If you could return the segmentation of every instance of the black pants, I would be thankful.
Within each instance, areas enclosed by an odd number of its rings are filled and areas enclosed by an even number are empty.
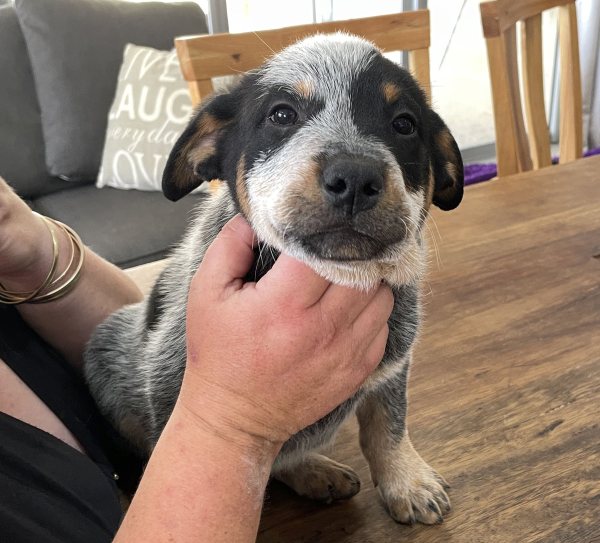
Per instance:
[[[133,492],[141,475],[142,463],[127,447],[125,443],[99,414],[81,378],[63,358],[29,328],[14,308],[0,304],[0,357],[62,421],[87,452],[87,457],[52,435],[0,412],[0,540],[4,543],[72,543],[107,543],[112,541],[121,520],[117,483],[125,492]]]

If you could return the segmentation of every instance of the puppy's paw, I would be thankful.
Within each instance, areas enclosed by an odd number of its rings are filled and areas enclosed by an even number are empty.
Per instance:
[[[300,495],[329,504],[335,501],[345,500],[351,498],[359,492],[361,483],[357,474],[349,467],[338,463],[322,455],[314,453],[309,453],[302,463],[291,468],[275,470],[273,476],[294,490]]]
[[[433,469],[429,468],[430,472],[424,476],[405,479],[379,485],[380,492],[392,518],[398,522],[411,525],[418,521],[428,525],[442,523],[444,514],[450,511],[450,501],[445,491],[448,487],[441,477]]]
[[[377,485],[384,502],[390,514],[395,521],[411,525],[418,522],[428,525],[442,523],[444,515],[450,511],[450,501],[445,491],[450,488],[445,480],[419,456],[406,436],[396,451],[395,455],[386,462],[383,472],[379,474]]]

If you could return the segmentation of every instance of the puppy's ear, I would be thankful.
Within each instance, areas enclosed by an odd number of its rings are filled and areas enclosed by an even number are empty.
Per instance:
[[[192,120],[175,144],[168,159],[163,173],[162,186],[163,192],[168,199],[176,201],[186,195],[204,182],[220,178],[221,174],[221,158],[217,153],[219,140],[223,137],[236,112],[235,101],[230,93],[211,96],[204,100],[198,107]]]
[[[464,186],[464,175],[462,159],[457,144],[446,125],[436,113],[432,112],[432,133],[432,164],[434,179],[434,186],[432,203],[444,211],[452,210],[458,206],[462,199]]]

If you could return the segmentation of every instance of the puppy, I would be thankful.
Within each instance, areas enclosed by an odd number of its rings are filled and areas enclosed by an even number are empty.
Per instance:
[[[457,207],[463,195],[463,168],[457,145],[441,118],[428,106],[424,93],[408,72],[386,59],[373,44],[355,36],[336,34],[312,36],[287,48],[229,90],[204,100],[172,151],[163,176],[163,191],[170,200],[177,200],[208,180],[223,180],[219,189],[198,206],[196,218],[145,302],[123,308],[101,324],[90,341],[85,357],[85,377],[103,413],[144,455],[150,455],[177,400],[186,361],[185,320],[189,284],[211,242],[227,221],[241,211],[260,239],[261,252],[248,278],[255,281],[265,274],[282,251],[309,265],[324,277],[338,284],[368,289],[384,280],[392,288],[396,303],[389,321],[389,339],[381,365],[358,392],[328,415],[292,437],[282,448],[271,474],[304,496],[328,502],[349,498],[359,491],[360,480],[354,471],[316,452],[332,441],[343,421],[356,412],[360,425],[360,443],[374,480],[393,519],[403,523],[438,523],[450,508],[444,480],[422,460],[411,444],[406,427],[407,382],[412,350],[419,324],[419,282],[427,258],[422,232],[431,203],[446,211]]]

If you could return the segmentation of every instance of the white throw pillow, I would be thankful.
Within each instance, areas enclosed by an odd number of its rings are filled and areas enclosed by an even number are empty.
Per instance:
[[[163,171],[171,150],[190,119],[192,108],[188,87],[181,73],[176,51],[163,51],[129,44],[125,47],[123,62],[120,70],[116,95],[110,110],[102,162],[96,186],[101,187],[108,186],[120,189],[134,189],[148,191],[160,191]],[[208,183],[196,190],[208,191]]]

